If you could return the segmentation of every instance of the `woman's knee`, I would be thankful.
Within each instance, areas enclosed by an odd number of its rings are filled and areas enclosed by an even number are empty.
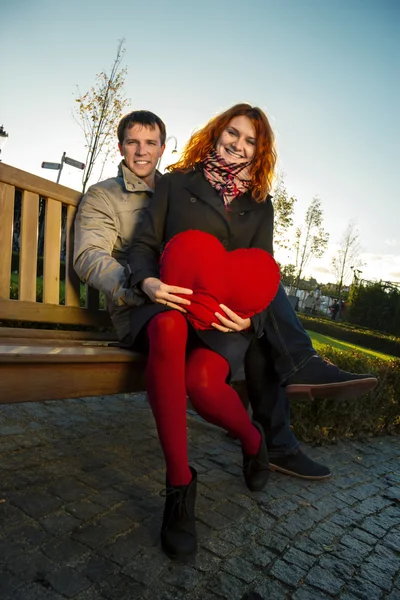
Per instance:
[[[158,314],[152,318],[147,328],[148,334],[150,338],[168,338],[172,339],[173,335],[175,342],[176,336],[183,335],[187,335],[187,321],[183,314],[176,310],[170,310]]]

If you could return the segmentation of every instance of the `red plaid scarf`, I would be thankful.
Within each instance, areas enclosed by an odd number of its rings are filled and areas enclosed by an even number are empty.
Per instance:
[[[250,171],[249,167],[250,163],[228,163],[213,149],[206,157],[203,162],[203,168],[204,176],[217,191],[223,199],[226,207],[238,196],[245,193],[251,187]]]

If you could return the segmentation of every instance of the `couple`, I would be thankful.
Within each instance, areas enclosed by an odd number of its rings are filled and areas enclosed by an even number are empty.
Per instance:
[[[273,211],[270,194],[276,159],[274,136],[266,115],[259,109],[246,104],[238,104],[215,118],[190,138],[180,160],[162,178],[155,170],[165,148],[166,130],[160,118],[147,111],[136,111],[124,116],[118,127],[118,147],[123,158],[117,177],[92,186],[80,202],[75,227],[74,266],[81,279],[105,293],[118,337],[124,345],[147,351],[149,355],[146,374],[147,389],[167,467],[166,500],[161,535],[163,550],[172,558],[184,558],[196,552],[197,544],[194,515],[197,473],[188,463],[186,425],[186,394],[201,417],[227,430],[239,439],[242,446],[244,479],[250,490],[261,490],[267,482],[270,467],[288,474],[309,479],[322,479],[330,476],[329,469],[310,460],[300,449],[290,430],[288,396],[346,398],[359,396],[377,385],[374,377],[346,373],[326,363],[316,355],[309,338],[297,318],[281,285],[269,308],[249,318],[240,317],[227,306],[221,305],[210,330],[193,330],[185,314],[190,307],[191,290],[166,284],[160,280],[159,269],[160,248],[178,233],[193,229],[211,234],[223,242],[228,250],[255,247],[273,253]],[[243,360],[254,421],[250,420],[237,394],[227,383]]]

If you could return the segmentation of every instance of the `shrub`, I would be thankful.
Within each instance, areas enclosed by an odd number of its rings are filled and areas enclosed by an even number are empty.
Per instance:
[[[384,434],[400,434],[400,360],[396,359],[389,361],[368,357],[362,353],[337,351],[325,345],[321,355],[343,369],[354,372],[363,373],[370,373],[376,376],[379,381],[377,388],[367,395],[358,399],[345,401],[323,400],[315,400],[311,402],[305,402],[295,401],[291,403],[291,422],[294,433],[300,441],[317,445],[325,443],[333,443],[341,439],[363,439]],[[245,406],[247,399],[244,382],[232,382],[233,386],[239,393]]]
[[[306,442],[320,443],[324,441],[334,441],[345,438],[360,438],[383,434],[400,433],[400,360],[395,359],[390,361],[367,357],[358,352],[338,351],[326,346],[321,354],[342,369],[353,372],[364,373],[370,373],[376,376],[379,381],[377,388],[367,395],[359,399],[346,401],[318,400],[311,403],[293,403],[291,407],[292,423],[294,432],[299,438]]]
[[[305,328],[315,332],[333,337],[339,340],[353,344],[362,346],[369,349],[395,356],[400,357],[400,338],[373,331],[347,323],[336,322],[331,320],[300,314],[299,318]]]

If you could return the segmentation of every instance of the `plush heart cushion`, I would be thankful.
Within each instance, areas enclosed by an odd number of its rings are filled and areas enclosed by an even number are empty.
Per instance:
[[[160,278],[165,283],[191,289],[194,293],[189,298],[192,304],[187,307],[187,317],[196,329],[213,329],[211,323],[218,321],[214,314],[218,312],[224,314],[218,304],[224,304],[242,318],[250,317],[264,310],[276,295],[280,279],[279,267],[271,255],[260,248],[240,249],[228,252],[215,236],[195,229],[176,234],[167,244],[160,259]]]

